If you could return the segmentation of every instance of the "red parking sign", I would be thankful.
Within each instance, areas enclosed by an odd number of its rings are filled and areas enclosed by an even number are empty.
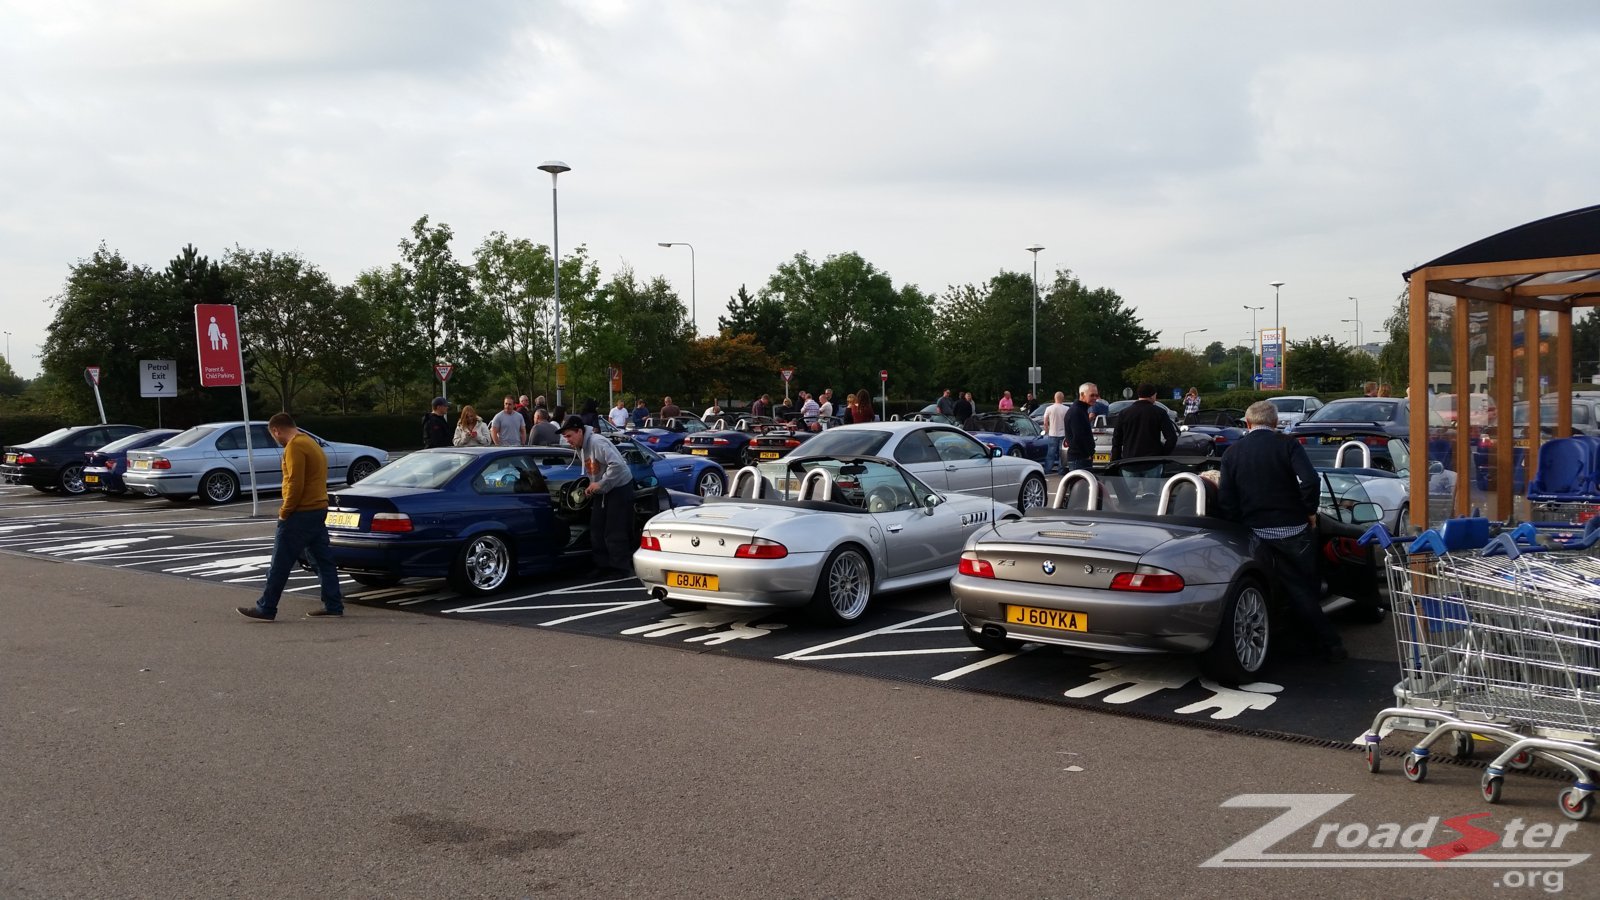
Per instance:
[[[198,304],[194,306],[199,364],[200,383],[202,387],[239,386],[243,383],[242,358],[235,305]]]

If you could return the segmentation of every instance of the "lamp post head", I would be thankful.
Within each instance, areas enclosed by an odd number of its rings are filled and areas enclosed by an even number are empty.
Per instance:
[[[1286,283],[1282,281],[1272,281],[1274,282],[1269,282],[1269,286],[1273,286],[1275,289],[1280,288]]]
[[[658,246],[665,248],[669,248],[675,245],[671,242],[658,242]]]
[[[571,167],[560,161],[551,160],[543,163],[537,167],[541,170],[550,173],[553,177],[571,170]]]
[[[1035,245],[1024,249],[1026,249],[1029,252],[1036,254],[1046,248],[1042,247],[1044,246]]]

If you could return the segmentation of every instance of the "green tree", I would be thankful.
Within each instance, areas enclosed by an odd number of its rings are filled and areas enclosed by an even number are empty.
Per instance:
[[[494,316],[494,330],[502,335],[516,386],[523,393],[541,393],[540,387],[552,383],[550,366],[553,360],[552,334],[554,325],[553,280],[549,247],[521,238],[512,238],[502,232],[491,232],[474,253],[473,273],[477,292]]]
[[[688,346],[694,335],[685,306],[666,280],[659,276],[641,284],[632,268],[624,267],[600,288],[573,305],[571,327],[574,371],[583,373],[579,383],[588,396],[603,396],[607,367],[620,366],[629,383],[666,394],[681,393],[683,361]]]
[[[831,256],[819,264],[803,252],[779,266],[758,295],[758,301],[777,304],[784,311],[790,337],[788,346],[767,343],[768,350],[778,359],[797,368],[796,384],[810,385],[817,392],[830,385],[842,394],[842,385],[865,385],[875,381],[879,369],[888,369],[896,383],[911,391],[930,382],[933,317],[932,299],[913,286],[895,287],[890,277],[854,252]]]
[[[748,332],[701,338],[691,341],[686,352],[683,367],[686,388],[693,396],[723,400],[752,400],[768,389],[774,373],[781,365],[755,339],[753,335]]]
[[[384,411],[392,413],[417,411],[419,415],[427,409],[427,402],[438,388],[432,374],[431,347],[417,338],[422,328],[406,288],[406,273],[399,264],[362,271],[352,287],[360,303],[371,311],[371,329],[364,342],[371,355],[370,375],[375,379]]]
[[[1285,364],[1291,389],[1304,390],[1321,393],[1351,390],[1376,372],[1377,364],[1369,354],[1324,334],[1299,342],[1291,341]]]
[[[982,286],[967,285],[950,287],[941,297],[935,311],[936,359],[934,394],[946,387],[956,390],[971,390],[982,407],[1009,388],[1020,398],[1032,355],[1033,303],[1032,280],[1028,274],[1002,271]],[[1041,319],[1041,353],[1046,353],[1043,324]]]
[[[1126,383],[1134,385],[1147,382],[1156,386],[1159,396],[1169,395],[1172,390],[1184,390],[1188,387],[1207,383],[1208,367],[1202,355],[1185,350],[1164,348],[1156,351],[1149,357],[1129,367],[1122,375]],[[1101,384],[1102,396],[1117,396],[1106,391],[1105,386]],[[1068,395],[1074,395],[1075,388]]]
[[[1097,383],[1104,396],[1116,396],[1127,383],[1124,373],[1147,357],[1157,335],[1144,327],[1134,309],[1126,304],[1119,294],[1110,288],[1086,288],[1070,271],[1062,270],[1057,272],[1040,309],[1040,364],[1049,383],[1057,385],[1070,396],[1075,396],[1077,385],[1086,381]]]
[[[791,342],[789,325],[780,301],[771,297],[754,297],[749,294],[745,285],[741,285],[736,294],[730,298],[726,315],[718,317],[719,332],[727,335],[750,334],[757,343],[768,348],[780,347],[787,351]]]
[[[376,310],[368,294],[353,285],[339,288],[334,300],[322,314],[312,336],[310,363],[315,377],[338,399],[341,413],[349,414],[351,400],[371,376],[376,360],[371,339],[376,321]]]
[[[0,357],[0,396],[9,397],[20,396],[27,387],[27,381],[17,376],[8,361]]]
[[[1572,332],[1572,351],[1573,365],[1572,378],[1574,382],[1588,381],[1591,375],[1600,374],[1600,315],[1592,309],[1575,311]]]
[[[1207,346],[1203,354],[1208,365],[1216,366],[1229,359],[1228,351],[1224,346],[1223,341],[1214,341]]]
[[[224,257],[223,269],[239,311],[244,351],[257,380],[274,393],[282,410],[292,413],[296,397],[303,391],[312,375],[312,363],[325,310],[333,306],[338,293],[328,276],[293,252],[251,251],[237,246]]]

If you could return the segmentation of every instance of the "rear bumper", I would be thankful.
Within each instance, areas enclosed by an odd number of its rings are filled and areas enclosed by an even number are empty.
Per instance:
[[[183,496],[198,492],[199,476],[188,474],[160,474],[146,470],[144,471],[129,471],[123,477],[123,482],[127,489],[151,496]]]
[[[342,571],[406,577],[444,577],[448,575],[460,547],[460,540],[433,540],[412,538],[402,535],[377,535],[329,529],[331,554],[336,567]]]
[[[1110,653],[1200,652],[1208,649],[1215,640],[1228,592],[1228,585],[1191,585],[1174,594],[1149,594],[1096,591],[1070,593],[1046,586],[957,574],[950,583],[956,609],[967,627],[977,631],[991,625],[1001,627],[1010,638]],[[1086,618],[1090,630],[1078,632],[1006,623],[1005,606],[1016,605],[1079,613]]]
[[[40,486],[50,486],[55,485],[59,476],[59,468],[36,465],[13,465],[0,465],[0,477],[20,484]]]
[[[83,478],[86,489],[92,491],[121,493],[127,489],[121,473],[102,467],[88,467],[83,470]]]
[[[635,572],[647,590],[663,589],[669,597],[715,605],[742,607],[797,607],[807,604],[814,594],[825,555],[821,553],[794,553],[780,560],[750,560],[637,550],[633,558]],[[715,575],[719,582],[717,591],[693,590],[668,586],[667,571]]]

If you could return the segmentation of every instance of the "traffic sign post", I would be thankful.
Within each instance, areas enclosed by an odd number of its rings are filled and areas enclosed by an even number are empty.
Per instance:
[[[607,366],[608,393],[608,409],[615,406],[615,402],[616,394],[622,390],[621,372],[619,367],[615,366]]]
[[[880,377],[881,387],[882,421],[888,421],[887,408],[887,382],[889,373],[887,369],[884,369],[879,372]]]
[[[140,396],[157,398],[158,428],[162,425],[161,397],[177,397],[175,360],[140,360]]]
[[[780,371],[784,384],[784,394],[786,402],[789,398],[789,387],[792,380],[795,369],[792,367],[783,367]]]
[[[448,401],[448,383],[453,373],[453,364],[443,363],[434,364],[434,373],[443,386],[442,395]]]
[[[101,372],[101,366],[90,366],[85,369],[85,379],[91,386],[94,393],[102,425],[107,423],[99,387]]]
[[[252,500],[251,517],[259,513],[259,490],[254,461],[249,409],[242,357],[242,335],[239,331],[236,306],[229,304],[196,304],[194,308],[200,381],[202,387],[237,386],[240,391],[244,423],[245,445]]]

